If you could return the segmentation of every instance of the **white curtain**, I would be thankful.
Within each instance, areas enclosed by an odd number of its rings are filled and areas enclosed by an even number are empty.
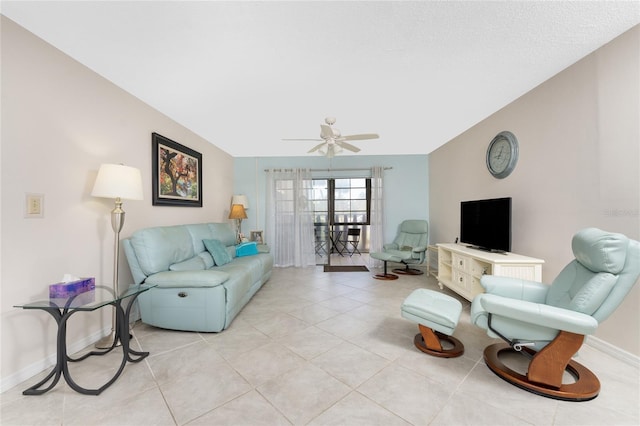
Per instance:
[[[267,215],[266,226],[266,236],[274,256],[274,265],[280,267],[302,267],[315,265],[314,227],[312,197],[312,177],[309,169],[274,170],[267,170],[266,189],[266,211]]]
[[[383,183],[384,167],[376,166],[371,168],[371,197],[370,220],[370,240],[369,249],[370,253],[381,252],[384,244],[383,211]],[[370,257],[369,266],[373,268],[377,268],[382,267],[382,261]]]

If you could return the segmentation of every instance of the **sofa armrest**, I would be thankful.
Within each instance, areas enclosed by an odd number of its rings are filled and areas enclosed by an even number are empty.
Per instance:
[[[134,283],[137,284],[143,283],[147,276],[143,271],[139,263],[134,250],[133,249],[130,239],[124,239],[121,241],[127,259]]]
[[[154,284],[161,288],[199,287],[215,287],[221,285],[228,280],[230,276],[228,272],[213,270],[196,270],[194,271],[165,271],[154,274],[146,278],[145,283],[150,284]]]

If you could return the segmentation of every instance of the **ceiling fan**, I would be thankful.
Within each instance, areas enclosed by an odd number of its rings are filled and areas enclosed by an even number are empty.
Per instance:
[[[360,152],[359,148],[345,141],[375,139],[379,138],[379,134],[359,134],[342,136],[339,130],[333,127],[332,127],[336,120],[334,117],[328,117],[324,119],[326,124],[320,124],[321,131],[320,136],[321,139],[281,139],[284,141],[322,141],[322,142],[307,152],[309,153],[318,152],[326,157],[331,158],[345,149],[352,152]]]

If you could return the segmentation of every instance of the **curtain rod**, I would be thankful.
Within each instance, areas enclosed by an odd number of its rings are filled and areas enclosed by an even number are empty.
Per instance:
[[[337,171],[369,171],[372,169],[370,168],[335,168],[331,169],[308,169],[312,172],[317,172],[324,171],[328,172]],[[265,172],[272,170],[275,171],[291,171],[295,169],[264,169]],[[385,167],[382,169],[387,170],[392,169],[392,167]]]

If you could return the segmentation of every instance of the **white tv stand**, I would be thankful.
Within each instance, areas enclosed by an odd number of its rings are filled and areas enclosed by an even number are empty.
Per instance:
[[[542,282],[542,268],[543,260],[512,253],[496,253],[470,248],[465,245],[440,243],[438,247],[438,282],[441,289],[445,286],[471,301],[476,295],[485,292],[480,283],[480,279],[484,274],[510,277]]]

